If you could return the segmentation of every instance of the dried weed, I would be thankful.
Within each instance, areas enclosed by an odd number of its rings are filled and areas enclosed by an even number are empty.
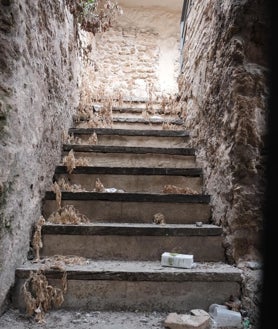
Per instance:
[[[77,184],[72,184],[65,178],[59,178],[57,182],[53,183],[59,186],[60,190],[60,191],[75,192],[85,192],[86,190],[87,189],[83,189],[81,185]]]
[[[95,132],[87,139],[86,140],[81,138],[77,136],[66,134],[68,135],[63,135],[63,142],[66,144],[72,144],[79,145],[84,144],[97,145],[98,143],[98,138],[96,132]]]
[[[41,215],[38,221],[35,225],[35,229],[32,240],[32,246],[35,252],[35,258],[34,262],[38,262],[40,259],[40,250],[43,246],[41,236],[41,231],[42,227],[45,223],[45,218],[42,216]]]
[[[170,122],[163,122],[162,127],[163,130],[176,130],[180,129],[177,125],[169,123]]]
[[[73,149],[71,149],[68,154],[68,155],[63,158],[63,166],[64,164],[67,168],[68,173],[71,174],[76,167],[79,166],[88,166],[89,164],[88,160],[84,158],[80,158],[76,159],[74,153]]]
[[[95,190],[93,191],[98,192],[102,193],[106,191],[104,186],[100,180],[101,179],[97,178],[95,184]]]
[[[57,207],[58,209],[61,208],[62,198],[62,193],[60,187],[57,183],[58,182],[54,182],[52,186],[52,189],[55,194]]]
[[[153,223],[156,224],[165,225],[166,223],[165,216],[161,213],[156,213],[153,218]]]
[[[62,266],[64,267],[70,265],[83,265],[87,263],[88,262],[86,258],[73,255],[55,255],[53,256],[44,258],[42,261],[42,262],[46,264],[51,268],[57,267],[57,265],[58,263],[60,267]]]
[[[47,221],[51,223],[58,224],[71,224],[75,225],[85,223],[89,223],[89,219],[84,215],[79,212],[73,205],[67,205],[63,207],[52,213],[49,217]]]
[[[26,307],[26,311],[29,316],[34,316],[36,321],[41,324],[45,323],[45,313],[52,308],[56,308],[62,305],[64,298],[64,294],[67,290],[67,276],[66,271],[62,268],[63,276],[61,282],[62,287],[60,288],[50,285],[42,269],[39,269],[35,272],[31,271],[29,277],[25,282],[22,287],[23,296]]]
[[[174,185],[165,185],[163,188],[163,193],[172,194],[195,194],[193,195],[199,194],[198,192],[188,187],[178,187]]]
[[[70,150],[68,154],[68,155],[63,158],[63,163],[67,168],[68,173],[70,173],[71,174],[76,167],[76,163],[75,159],[76,160],[74,155],[74,151],[72,150]]]
[[[87,142],[89,143],[87,144],[93,145],[97,145],[98,143],[98,138],[96,132],[94,132],[92,136],[90,136]]]

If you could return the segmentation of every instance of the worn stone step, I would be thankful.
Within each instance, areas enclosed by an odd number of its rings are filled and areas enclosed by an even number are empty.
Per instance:
[[[166,118],[155,116],[151,116],[147,119],[140,117],[141,116],[135,117],[123,117],[120,116],[112,118],[111,128],[120,129],[141,129],[156,130],[160,129],[162,130],[166,129],[179,130],[184,130],[184,123],[183,119],[177,118],[171,119],[173,118]],[[84,118],[80,117],[80,118],[74,120],[74,128],[90,128],[88,119],[84,117]],[[104,128],[108,128],[104,123]]]
[[[56,181],[63,178],[71,184],[76,184],[81,186],[88,191],[92,191],[95,187],[95,183],[98,177],[106,188],[113,187],[117,189],[121,189],[127,192],[144,192],[161,193],[165,184],[169,184],[184,188],[185,187],[190,188],[197,192],[202,193],[202,169],[198,168],[187,168],[183,169],[171,168],[147,168],[143,167],[139,168],[125,167],[96,167],[88,166],[75,168],[69,176],[65,166],[57,166],[55,172],[55,179]]]
[[[82,158],[87,159],[88,165],[95,166],[105,166],[109,167],[113,166],[124,167],[157,167],[155,168],[164,167],[183,168],[196,167],[196,163],[195,148],[169,148],[147,147],[133,147],[111,146],[87,145],[75,145],[67,144],[63,146],[63,156],[66,156],[69,151],[73,150],[76,158]]]
[[[120,129],[98,128],[69,128],[69,134],[81,139],[82,144],[88,144],[89,139],[93,133],[96,133],[98,138],[97,145],[124,146],[143,146],[148,145],[148,147],[185,147],[185,146],[189,139],[189,132],[182,130],[148,130],[142,129],[138,130],[130,129]]]
[[[118,116],[113,118],[112,128],[127,128],[131,129],[131,127],[138,129],[146,129],[146,127],[149,129],[162,129],[163,125],[163,124],[167,124],[174,128],[175,129],[184,129],[184,123],[183,119],[177,118],[171,119],[173,118],[165,118],[157,116],[151,116],[147,119],[140,117],[141,116],[133,117]]]
[[[194,260],[200,262],[207,261],[211,262],[216,261],[224,261],[224,250],[222,246],[222,229],[214,225],[204,225],[200,228],[195,225],[179,225],[167,224],[163,225],[149,224],[132,224],[124,223],[120,224],[114,223],[109,224],[105,223],[98,223],[87,225],[71,225],[47,224],[42,227],[43,246],[42,253],[43,256],[66,255],[70,254],[93,259],[117,260],[159,260],[164,251],[176,253],[190,254],[194,255]]]
[[[62,192],[62,206],[68,205],[72,205],[93,222],[133,222],[152,223],[155,214],[162,213],[165,217],[167,223],[185,224],[194,223],[197,221],[201,221],[205,223],[209,222],[211,216],[210,199],[209,195],[164,194],[142,193],[109,193],[87,192]],[[48,191],[45,195],[43,203],[43,214],[47,219],[56,209],[55,193]]]
[[[179,119],[179,117],[174,109],[172,111],[169,109],[156,108],[150,109],[135,107],[114,107],[112,110],[112,114],[113,118],[121,117],[134,118],[143,118],[147,120],[149,119],[147,118],[159,118],[163,120],[165,119],[169,120],[170,119]]]
[[[241,270],[223,263],[195,263],[193,268],[189,269],[162,267],[159,261],[155,262],[147,261],[143,262],[115,261],[94,261],[90,260],[84,265],[69,265],[65,267],[67,275],[67,291],[64,296],[64,301],[61,308],[76,310],[104,310],[117,311],[125,310],[152,311],[183,312],[198,308],[207,310],[212,303],[223,304],[232,296],[240,298],[241,278]],[[24,299],[22,293],[22,287],[31,272],[41,268],[42,264],[33,264],[28,262],[16,269],[16,282],[13,293],[13,303],[15,307],[24,309]],[[63,272],[52,269],[44,271],[51,285],[61,287],[61,280]]]
[[[70,151],[72,148],[76,152],[87,152],[110,153],[123,153],[142,154],[146,154],[150,153],[153,154],[176,155],[187,155],[191,156],[195,155],[195,148],[182,148],[150,147],[138,147],[116,146],[89,145],[67,144],[63,144],[63,151]]]
[[[176,110],[172,108],[172,109],[168,107],[162,108],[160,104],[148,107],[147,104],[143,104],[140,106],[135,104],[134,106],[114,106],[112,109],[113,116],[120,114],[121,115],[137,114],[136,115],[146,112],[150,115],[157,115],[155,114],[162,115],[171,115],[176,117],[177,115]]]

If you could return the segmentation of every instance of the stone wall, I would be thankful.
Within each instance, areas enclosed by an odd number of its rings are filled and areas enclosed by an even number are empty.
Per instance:
[[[266,115],[268,91],[267,84],[268,57],[266,53],[268,42],[268,21],[264,1],[256,0],[206,0],[202,1],[193,1],[187,21],[186,39],[183,54],[184,65],[179,80],[180,98],[186,102],[185,112],[187,129],[192,133],[192,144],[197,147],[197,156],[200,164],[204,169],[206,192],[212,196],[213,222],[222,226],[224,230],[227,260],[247,269],[245,280],[248,284],[243,290],[247,295],[250,287],[250,268],[255,271],[259,270],[258,262],[261,257],[261,234],[263,218],[264,172],[265,153],[264,148],[266,129]],[[251,311],[253,319],[258,317],[257,309],[259,296],[255,300],[246,295],[242,298]],[[257,280],[252,290],[259,293],[261,282]]]
[[[84,32],[82,38],[84,53],[87,58],[87,66],[83,81],[82,91],[84,103],[99,95],[114,96],[119,94],[128,99],[145,99],[154,98],[162,94],[168,96],[178,92],[177,78],[179,71],[179,51],[180,23],[182,0],[178,3],[177,8],[164,8],[158,0],[155,6],[152,1],[143,3],[139,2],[119,1],[124,13],[117,17],[112,29],[102,34],[98,34],[94,37]]]
[[[41,200],[46,189],[50,187],[55,167],[60,160],[61,142],[62,131],[68,129],[74,109],[78,102],[77,87],[79,71],[76,37],[76,30],[74,26],[72,16],[68,11],[63,0],[42,1],[36,0],[0,0],[0,68],[1,72],[0,83],[0,214],[0,307],[4,305],[4,300],[14,280],[14,269],[26,259],[29,246],[30,236],[34,222],[38,220],[41,213]]]

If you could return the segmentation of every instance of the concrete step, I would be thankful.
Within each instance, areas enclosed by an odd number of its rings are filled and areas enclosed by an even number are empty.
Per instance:
[[[195,261],[202,262],[215,262],[224,261],[224,250],[222,246],[222,229],[214,225],[203,225],[200,228],[195,225],[178,225],[168,224],[164,225],[150,224],[134,224],[124,223],[120,224],[114,223],[109,224],[105,223],[97,223],[88,225],[73,225],[47,224],[42,227],[42,238],[43,246],[41,254],[44,256],[65,255],[74,255],[87,258],[107,260],[150,261],[160,260],[162,253],[166,251],[174,253],[192,254]]]
[[[64,296],[64,301],[61,308],[75,310],[85,310],[136,311],[152,311],[183,312],[198,308],[207,310],[212,303],[223,304],[232,296],[240,298],[241,276],[241,271],[224,263],[195,263],[193,268],[189,269],[162,267],[159,262],[100,261],[87,260],[86,265],[70,265],[66,266],[68,289]],[[13,303],[15,307],[24,309],[24,299],[22,293],[22,287],[30,272],[41,268],[43,264],[33,264],[28,262],[16,269],[16,282],[13,293]],[[50,284],[61,287],[61,280],[63,272],[53,269],[44,271]]]
[[[89,165],[96,166],[104,166],[109,167],[113,166],[124,167],[157,167],[155,168],[163,167],[184,168],[195,167],[196,165],[195,149],[191,148],[180,148],[136,147],[114,146],[84,145],[79,145],[65,144],[63,147],[63,157],[71,150],[73,150],[76,158],[83,158],[87,159]]]
[[[62,206],[68,205],[72,205],[93,222],[123,222],[152,223],[155,214],[162,213],[165,217],[166,223],[171,224],[193,224],[197,221],[201,221],[204,223],[209,223],[211,216],[210,199],[210,195],[163,194],[143,193],[109,193],[87,192],[62,192]],[[56,210],[56,206],[55,193],[51,192],[46,192],[43,204],[43,214],[46,219]]]
[[[86,191],[92,191],[95,187],[96,180],[98,177],[106,188],[113,187],[117,189],[121,189],[127,192],[140,192],[161,193],[164,185],[170,184],[180,187],[187,187],[192,189],[199,193],[202,193],[202,169],[198,168],[188,168],[184,169],[168,168],[152,168],[112,167],[91,167],[93,166],[78,167],[69,175],[68,175],[66,166],[57,166],[55,172],[55,179],[56,181],[63,178],[71,184],[76,184],[81,185]]]
[[[93,133],[97,134],[98,141],[97,144],[99,145],[122,146],[143,146],[148,145],[148,147],[185,147],[185,146],[189,139],[189,132],[182,130],[147,130],[143,129],[139,130],[127,129],[120,129],[98,128],[69,128],[69,134],[81,139],[82,144],[88,144],[89,139]]]

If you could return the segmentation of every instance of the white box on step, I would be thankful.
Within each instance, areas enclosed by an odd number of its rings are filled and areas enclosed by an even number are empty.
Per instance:
[[[161,257],[161,265],[164,266],[176,267],[183,268],[191,268],[193,264],[193,255],[184,254],[172,253],[168,252],[164,252]]]

